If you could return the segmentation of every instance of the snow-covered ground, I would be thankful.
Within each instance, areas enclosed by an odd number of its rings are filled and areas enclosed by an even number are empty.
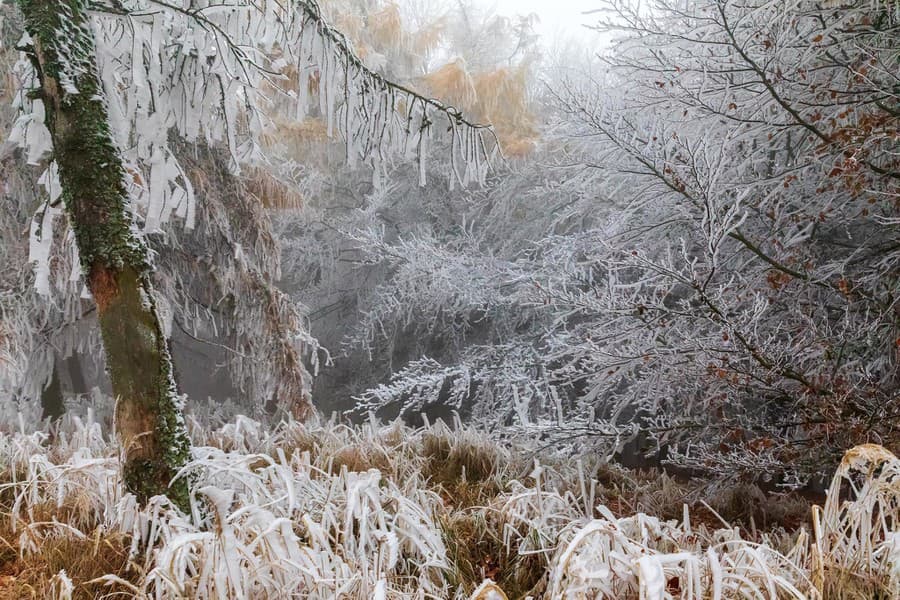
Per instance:
[[[521,472],[524,460],[473,432],[436,425],[412,430],[401,425],[283,424],[272,430],[244,417],[208,430],[193,422],[194,459],[181,475],[193,481],[192,514],[181,513],[160,496],[141,508],[121,486],[116,449],[96,423],[69,416],[57,431],[0,434],[0,454],[3,549],[0,553],[0,598],[36,597],[227,598],[449,598],[491,600],[506,598],[785,598],[808,599],[834,597],[838,587],[856,594],[842,597],[887,597],[900,586],[900,461],[880,446],[862,446],[849,452],[838,470],[825,507],[814,509],[811,530],[802,528],[791,536],[759,533],[753,541],[738,526],[693,523],[686,506],[681,519],[666,521],[648,514],[616,515],[603,504],[602,486],[579,470],[566,476],[537,464]]]

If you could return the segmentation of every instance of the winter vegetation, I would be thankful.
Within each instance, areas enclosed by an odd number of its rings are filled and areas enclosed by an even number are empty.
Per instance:
[[[51,430],[10,432],[0,440],[3,564],[0,595],[5,598],[41,597],[220,598],[520,598],[892,598],[897,589],[900,542],[895,528],[900,502],[900,460],[877,445],[860,446],[847,453],[837,470],[826,504],[813,510],[797,498],[754,498],[747,487],[703,497],[660,472],[637,474],[593,460],[542,463],[524,448],[501,446],[459,423],[452,429],[441,423],[413,429],[398,422],[351,427],[334,422],[281,422],[275,429],[241,416],[221,426],[189,420],[194,456],[178,476],[192,479],[190,509],[186,514],[161,495],[142,506],[122,486],[118,446],[87,413],[85,420],[69,414]],[[801,520],[793,532],[773,523]]]
[[[900,6],[892,0],[599,0],[582,19],[593,35],[552,41],[536,35],[537,15],[501,15],[476,0],[7,0],[0,4],[0,542],[0,598],[431,598],[493,600],[520,598],[888,600],[900,597]]]

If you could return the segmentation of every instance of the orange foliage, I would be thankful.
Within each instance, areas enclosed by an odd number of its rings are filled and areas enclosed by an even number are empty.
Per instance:
[[[370,35],[372,40],[377,44],[386,47],[401,45],[407,34],[404,29],[399,7],[396,3],[390,2],[385,7],[369,16],[367,24],[367,31]]]
[[[436,49],[444,38],[446,27],[446,20],[442,18],[424,27],[412,35],[411,49],[413,53],[419,56],[424,56]]]
[[[504,153],[508,156],[519,157],[528,155],[534,149],[537,136],[534,124],[535,119],[528,106],[527,89],[528,64],[510,68],[500,68],[472,76],[467,70],[464,61],[457,59],[426,75],[424,81],[431,94],[469,113],[477,120],[494,125]]]
[[[304,203],[303,196],[272,176],[269,170],[262,168],[247,169],[242,180],[245,190],[253,196],[261,204],[268,209],[285,210],[300,208]]]
[[[462,59],[457,59],[424,76],[424,81],[431,93],[445,102],[463,110],[472,110],[477,100],[477,93],[474,81],[468,72],[465,63]]]
[[[525,157],[533,151],[538,137],[535,125],[535,118],[528,105],[528,83],[529,67],[528,63],[476,73],[470,72],[464,60],[457,58],[422,77],[413,87],[463,111],[471,120],[493,125],[505,155],[511,157]],[[438,18],[414,32],[405,29],[400,6],[395,2],[378,3],[374,11],[366,14],[340,0],[327,0],[322,3],[322,8],[337,28],[346,35],[362,59],[377,54],[386,56],[407,55],[423,57],[438,48],[445,36],[447,25],[445,17]],[[320,119],[308,118],[303,123],[279,122],[265,137],[264,144],[287,144],[294,154],[310,158],[317,156],[309,145],[326,142],[325,127]],[[310,94],[317,95],[320,75],[316,69],[303,76],[292,70],[283,73],[291,83],[288,88],[305,83]],[[406,108],[401,101],[398,111],[404,112]]]
[[[494,125],[504,152],[510,156],[525,156],[533,150],[537,136],[534,124],[534,117],[528,106],[527,97],[527,80],[528,68],[526,63],[514,68],[501,68],[494,71],[478,75],[474,81],[478,100],[473,110],[485,120]]]

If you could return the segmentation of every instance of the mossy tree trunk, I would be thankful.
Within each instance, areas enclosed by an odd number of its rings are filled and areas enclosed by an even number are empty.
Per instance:
[[[93,36],[87,13],[88,0],[18,0],[33,44],[29,49],[42,86],[34,94],[44,103],[68,219],[75,232],[83,273],[97,306],[109,375],[117,400],[116,425],[123,447],[125,484],[143,503],[152,495],[165,493],[180,507],[187,508],[187,484],[183,478],[170,487],[171,480],[188,459],[190,447],[174,382],[170,356],[153,298],[147,246],[133,233],[122,159],[112,139],[97,70]]]

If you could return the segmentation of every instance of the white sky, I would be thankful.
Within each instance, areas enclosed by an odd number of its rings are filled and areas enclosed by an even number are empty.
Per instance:
[[[596,15],[584,15],[583,12],[598,8],[597,0],[481,0],[481,4],[489,8],[493,6],[498,14],[509,15],[536,13],[541,21],[536,30],[548,43],[558,36],[568,36],[580,37],[590,34],[581,25],[595,21]]]

